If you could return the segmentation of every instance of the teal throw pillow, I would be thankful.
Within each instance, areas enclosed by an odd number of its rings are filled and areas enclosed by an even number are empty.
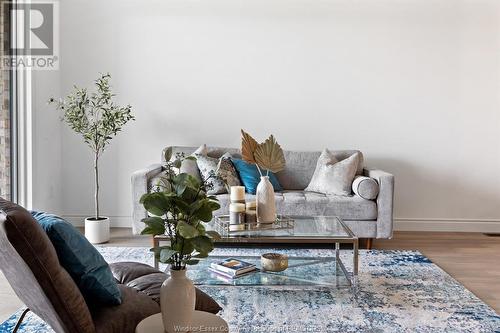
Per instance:
[[[32,211],[31,213],[45,231],[54,246],[61,265],[70,275],[76,283],[87,302],[96,303],[96,302],[108,305],[118,305],[122,303],[120,290],[108,264],[94,246],[72,225],[63,219],[57,216],[43,212]]]
[[[256,193],[257,186],[260,181],[260,177],[261,177],[257,168],[254,164],[248,163],[240,159],[231,158],[233,164],[238,172],[241,180],[245,188],[247,193],[254,194]],[[273,186],[275,193],[283,190],[279,182],[274,173],[269,172],[269,180]],[[268,171],[262,170],[262,173],[265,175]]]

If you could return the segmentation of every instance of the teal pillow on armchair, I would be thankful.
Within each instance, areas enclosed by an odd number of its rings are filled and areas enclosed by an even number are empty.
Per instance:
[[[260,181],[260,175],[258,170],[255,165],[239,159],[232,158],[231,160],[233,164],[238,172],[241,180],[245,188],[247,193],[254,194],[256,193],[257,186]],[[283,190],[277,178],[273,172],[269,172],[269,180],[273,186],[275,193]],[[262,171],[265,176],[266,172],[262,169]]]
[[[121,293],[108,264],[94,246],[72,225],[63,219],[57,216],[43,212],[30,211],[35,220],[37,220],[48,236],[54,246],[61,265],[70,275],[76,283],[87,302],[93,303],[97,302],[109,305],[117,305],[121,304]]]

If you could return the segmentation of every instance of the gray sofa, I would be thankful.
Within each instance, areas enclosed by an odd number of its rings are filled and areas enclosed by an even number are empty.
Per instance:
[[[356,174],[373,178],[378,182],[380,189],[376,200],[367,200],[357,195],[347,196],[333,196],[304,191],[312,178],[320,152],[309,152],[285,151],[286,169],[276,174],[282,186],[285,191],[276,193],[277,213],[289,215],[333,215],[342,217],[346,223],[359,238],[391,238],[393,230],[393,211],[394,179],[393,175],[380,170],[364,168],[361,162]],[[150,189],[155,179],[162,173],[164,161],[162,152],[162,163],[154,164],[144,169],[134,172],[132,176],[133,204],[133,230],[136,235],[145,227],[141,220],[148,214],[139,202],[140,197]],[[236,157],[240,157],[240,150],[232,148],[208,147],[208,155],[217,158],[228,152]],[[229,194],[221,194],[217,196],[222,207],[217,213],[228,213]],[[187,156],[195,151],[197,147],[173,147],[174,154],[182,152]],[[343,160],[357,151],[345,150],[343,151],[332,151],[338,160]],[[254,198],[254,195],[247,194],[248,199]]]

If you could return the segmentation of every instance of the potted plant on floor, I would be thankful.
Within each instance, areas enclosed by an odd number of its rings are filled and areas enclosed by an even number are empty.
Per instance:
[[[89,146],[93,153],[94,162],[95,208],[94,216],[85,219],[85,236],[92,244],[109,242],[109,233],[110,223],[109,218],[100,215],[99,196],[99,159],[105,149],[109,144],[112,138],[118,134],[126,123],[135,119],[131,112],[131,106],[119,106],[114,103],[113,98],[115,96],[111,91],[109,83],[110,78],[110,74],[103,74],[95,81],[96,91],[90,94],[86,88],[79,88],[75,86],[73,91],[64,99],[58,99],[50,98],[49,103],[55,105],[57,109],[63,112],[62,121],[66,122],[70,128],[83,137],[85,143]]]
[[[160,302],[165,332],[173,332],[179,328],[190,327],[195,307],[195,290],[193,284],[186,276],[186,266],[197,264],[200,259],[207,257],[214,247],[212,240],[220,236],[215,232],[206,230],[203,222],[211,222],[214,211],[221,208],[215,196],[207,196],[206,192],[211,187],[210,178],[216,177],[214,172],[208,179],[200,181],[188,174],[179,172],[183,159],[196,160],[193,156],[185,157],[181,155],[177,155],[174,161],[170,161],[172,157],[172,148],[165,152],[166,169],[158,184],[154,185],[154,191],[143,195],[140,201],[150,215],[142,221],[147,225],[141,234],[162,235],[169,235],[170,245],[152,249],[160,262],[170,264],[170,276],[162,285],[160,295]]]

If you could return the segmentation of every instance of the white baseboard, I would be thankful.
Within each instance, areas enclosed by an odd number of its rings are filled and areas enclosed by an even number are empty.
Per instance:
[[[431,231],[454,232],[470,232],[493,233],[500,233],[500,219],[460,219],[434,218],[394,218],[394,230],[401,231]]]
[[[415,231],[460,232],[500,233],[500,219],[457,219],[435,218],[394,218],[394,230],[399,231]],[[130,228],[132,225],[132,216],[110,216],[111,227],[121,227]],[[79,227],[84,226],[84,222],[85,216],[73,215],[63,215],[63,217],[74,225]]]
[[[118,227],[131,228],[132,224],[132,217],[130,216],[109,216],[110,220],[110,223],[111,227]],[[84,225],[84,221],[87,216],[71,215],[61,215],[63,216],[60,216],[69,222],[73,225],[77,227],[83,227]]]

